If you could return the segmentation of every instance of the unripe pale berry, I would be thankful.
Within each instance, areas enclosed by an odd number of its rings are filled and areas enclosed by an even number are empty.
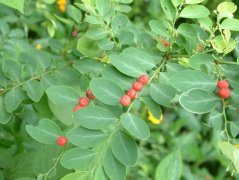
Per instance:
[[[78,31],[76,30],[75,29],[72,33],[73,38],[74,37],[77,37],[78,35]]]
[[[136,91],[132,88],[128,90],[127,95],[132,99],[134,99],[137,95]]]
[[[88,89],[86,92],[86,95],[89,99],[94,100],[95,98],[95,97],[92,91],[90,90],[92,89]]]
[[[57,143],[59,146],[64,146],[67,142],[67,138],[64,136],[60,136],[59,138],[58,136]]]
[[[138,80],[138,82],[142,83],[143,84],[147,84],[149,81],[149,76],[147,75],[141,75]]]
[[[139,82],[135,82],[132,84],[132,88],[136,91],[141,91],[143,88],[143,84]]]
[[[78,105],[74,107],[73,112],[75,112],[79,109],[83,107],[79,105]]]
[[[229,84],[227,80],[220,80],[220,82],[219,80],[217,84],[218,88],[222,89],[223,88],[228,88],[229,86]]]
[[[200,44],[198,44],[197,47],[197,51],[199,52],[203,51],[203,46]]]
[[[227,88],[221,88],[223,89],[219,89],[218,92],[219,97],[223,98],[224,99],[231,97],[230,96],[230,90]]]
[[[127,106],[131,104],[131,98],[127,95],[123,95],[120,100],[120,102],[123,106]]]
[[[79,103],[80,106],[84,107],[88,106],[89,102],[89,100],[87,98],[83,97],[84,98],[80,98]]]

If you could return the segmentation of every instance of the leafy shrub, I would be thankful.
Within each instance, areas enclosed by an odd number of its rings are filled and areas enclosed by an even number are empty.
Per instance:
[[[239,132],[238,115],[239,101],[238,97],[239,89],[238,79],[239,75],[238,38],[235,32],[239,30],[239,20],[233,17],[238,7],[233,2],[221,2],[214,11],[210,11],[203,0],[153,0],[149,2],[128,0],[82,0],[74,3],[66,0],[12,1],[2,1],[0,27],[1,37],[0,82],[0,121],[1,125],[0,142],[0,178],[5,179],[60,179],[64,180],[81,179],[112,180],[131,179],[209,179],[213,177],[224,180],[230,176],[225,170],[229,170],[234,177],[239,172],[238,153],[238,136]],[[23,13],[25,4],[25,14],[21,15],[17,12],[4,6],[10,6]],[[141,17],[145,13],[148,17]]]

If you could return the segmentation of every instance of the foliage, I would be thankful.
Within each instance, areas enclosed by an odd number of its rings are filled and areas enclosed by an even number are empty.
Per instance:
[[[1,125],[0,142],[0,179],[60,179],[64,180],[81,179],[112,180],[131,179],[216,179],[227,179],[232,175],[236,177],[239,171],[238,154],[238,140],[239,78],[238,41],[239,21],[236,17],[237,5],[231,2],[213,3],[215,9],[210,9],[205,0],[154,0],[150,1],[116,0],[96,0],[68,1],[64,0],[10,1],[0,0],[5,6],[1,6],[0,35],[0,121]],[[121,97],[126,94],[133,84],[142,74],[150,77],[149,81],[126,108],[120,104]],[[230,84],[230,98],[223,98],[218,92],[217,82],[225,78]],[[90,98],[89,105],[77,107],[79,99],[87,96],[86,91],[90,88],[95,98]],[[67,137],[68,143],[64,146],[58,143],[58,138],[63,136]],[[23,4],[25,4],[25,15],[22,15],[5,5],[12,7],[23,13]]]

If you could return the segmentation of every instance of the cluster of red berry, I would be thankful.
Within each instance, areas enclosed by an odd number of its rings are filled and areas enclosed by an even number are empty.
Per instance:
[[[229,84],[227,80],[220,80],[219,82],[218,80],[217,86],[219,89],[218,88],[218,93],[219,97],[223,98],[224,99],[229,98],[230,96],[230,89],[228,88],[229,86]]]
[[[160,38],[160,41],[164,46],[169,47],[170,45],[171,44],[167,41],[166,41],[162,38]]]
[[[132,99],[136,98],[137,94],[137,92],[142,90],[144,85],[148,84],[149,80],[149,77],[146,75],[141,75],[138,79],[138,81],[137,81],[132,84],[132,88],[128,90],[127,94],[122,96],[120,100],[120,102],[123,106],[127,106],[131,104],[131,99]]]
[[[89,102],[89,98],[90,100],[94,100],[95,98],[95,97],[90,89],[89,88],[86,92],[87,99],[86,97],[84,97],[79,99],[79,101],[78,105],[74,107],[73,112],[76,112],[78,109],[88,106]],[[64,136],[59,136],[57,140],[57,144],[60,146],[64,146],[67,142],[67,138]]]
[[[95,99],[95,97],[90,89],[89,88],[86,92],[86,94],[87,98],[85,97],[79,99],[79,101],[78,105],[74,107],[73,112],[75,112],[79,109],[83,107],[84,107],[88,106],[89,102],[89,100],[87,99],[93,100]]]

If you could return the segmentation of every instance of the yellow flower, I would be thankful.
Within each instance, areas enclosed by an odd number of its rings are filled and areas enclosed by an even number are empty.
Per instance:
[[[163,115],[161,112],[160,119],[158,119],[155,117],[153,115],[149,110],[148,112],[149,116],[148,117],[149,121],[150,121],[154,124],[160,124],[163,120]]]
[[[38,44],[34,47],[39,50],[42,49],[42,45],[40,44]]]
[[[56,2],[60,11],[63,12],[67,11],[66,10],[66,8],[67,0],[57,0]]]
[[[239,148],[239,144],[235,144],[236,147]]]

